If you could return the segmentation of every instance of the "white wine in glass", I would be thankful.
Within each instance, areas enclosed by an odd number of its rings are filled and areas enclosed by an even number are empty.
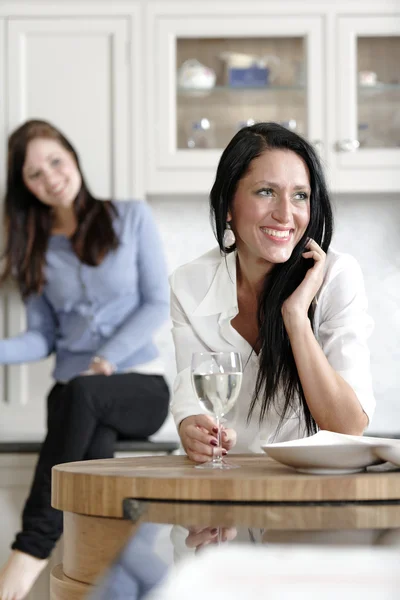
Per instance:
[[[239,394],[243,375],[241,357],[238,352],[197,352],[192,355],[191,373],[194,390],[204,410],[215,418],[217,430],[218,449],[221,447],[221,441],[220,424],[221,420],[234,406]],[[222,455],[216,455],[214,451],[212,461],[198,465],[197,468],[218,469],[225,469],[238,467],[222,459]]]

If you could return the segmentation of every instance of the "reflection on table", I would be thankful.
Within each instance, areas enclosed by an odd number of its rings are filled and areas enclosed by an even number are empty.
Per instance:
[[[400,580],[397,567],[400,554],[400,504],[358,503],[332,503],[300,505],[266,504],[215,504],[156,502],[142,502],[126,499],[125,514],[137,519],[137,528],[115,561],[103,576],[90,596],[90,600],[126,600],[131,599],[172,600],[204,598],[205,589],[211,590],[221,599],[243,598],[251,592],[251,599],[264,598],[268,588],[268,599],[304,598],[323,592],[322,598],[389,599],[397,599]]]

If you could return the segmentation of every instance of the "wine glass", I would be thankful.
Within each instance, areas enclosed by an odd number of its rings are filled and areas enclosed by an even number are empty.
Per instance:
[[[220,428],[221,420],[233,407],[238,397],[241,385],[243,372],[241,358],[239,352],[197,352],[192,354],[191,372],[193,387],[201,405],[206,412],[214,416],[218,430],[217,437],[218,442],[217,447],[221,448],[221,435]],[[196,465],[196,468],[211,469],[220,469],[237,468],[237,465],[233,465],[222,459],[221,455],[216,456],[214,450],[212,461]]]

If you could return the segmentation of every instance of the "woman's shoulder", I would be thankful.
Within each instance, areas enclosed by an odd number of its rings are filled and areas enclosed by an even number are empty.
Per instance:
[[[151,211],[149,205],[145,201],[135,200],[113,200],[112,204],[115,210],[117,217],[121,219],[134,218],[140,218],[144,214]]]
[[[324,283],[327,284],[339,276],[342,279],[349,279],[362,277],[362,273],[360,265],[356,258],[350,254],[346,253],[342,253],[330,248],[327,253],[326,258]]]
[[[361,268],[356,258],[350,254],[337,252],[331,248],[327,253],[324,279],[321,287],[317,295],[317,302],[318,310],[322,312],[326,317],[336,313],[352,303],[357,298],[362,299],[363,304],[366,300],[365,289],[363,276]]]
[[[175,293],[181,289],[208,289],[209,285],[213,279],[223,259],[219,247],[215,247],[206,253],[195,259],[178,267],[170,276],[170,286]]]
[[[150,228],[151,231],[154,220],[150,206],[145,201],[135,200],[129,200],[123,201],[120,200],[116,201],[111,201],[115,211],[114,222],[114,228],[118,236],[122,240],[126,240],[133,239],[131,235],[136,233],[142,228]]]

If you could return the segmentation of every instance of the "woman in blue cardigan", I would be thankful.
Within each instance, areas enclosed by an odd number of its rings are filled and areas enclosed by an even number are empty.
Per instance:
[[[24,363],[55,355],[54,384],[47,398],[47,436],[42,446],[30,494],[23,511],[22,527],[13,544],[10,558],[0,574],[0,600],[20,600],[26,596],[41,571],[62,531],[62,513],[52,508],[50,504],[52,466],[63,462],[112,457],[117,437],[146,438],[158,430],[167,416],[169,396],[162,365],[152,338],[169,313],[169,290],[162,246],[150,211],[146,203],[101,201],[93,197],[84,181],[77,154],[71,144],[60,132],[47,122],[32,119],[19,127],[9,138],[7,187],[5,201],[5,228],[6,232],[5,265],[2,281],[11,276],[15,279],[26,307],[27,330],[18,336],[0,341],[0,364]]]

